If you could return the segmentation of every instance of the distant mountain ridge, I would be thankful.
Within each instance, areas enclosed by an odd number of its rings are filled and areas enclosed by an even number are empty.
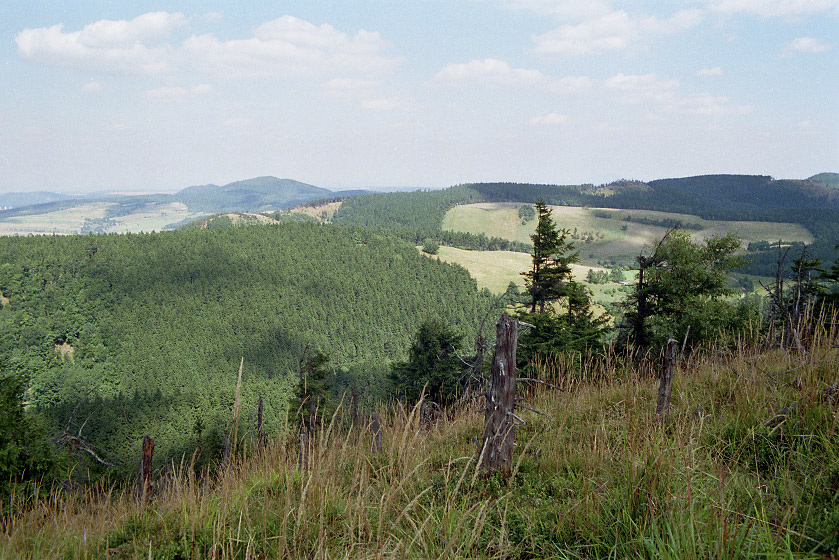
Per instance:
[[[20,192],[0,193],[0,209],[10,209],[59,201],[75,199],[80,198],[76,196],[46,191],[36,191],[32,192]]]
[[[839,189],[839,173],[834,173],[826,172],[824,173],[820,173],[809,178],[808,180],[821,184],[834,189]]]
[[[173,200],[187,205],[190,210],[211,213],[247,211],[258,212],[289,208],[315,199],[333,196],[333,191],[290,179],[279,179],[268,175],[251,179],[233,182],[222,186],[208,185],[188,187],[172,195]]]
[[[191,212],[206,214],[230,212],[256,212],[287,209],[308,202],[319,199],[360,194],[366,191],[343,191],[339,193],[294,180],[265,176],[234,182],[221,186],[212,184],[187,187],[173,194],[113,195],[96,194],[89,196],[76,196],[49,192],[0,194],[0,218],[51,212],[91,202],[112,202],[116,205],[109,210],[108,217],[124,216],[142,209],[152,209],[156,206],[177,203],[184,203]]]

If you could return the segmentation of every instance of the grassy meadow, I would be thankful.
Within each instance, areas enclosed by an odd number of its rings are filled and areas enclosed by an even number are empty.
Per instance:
[[[346,559],[437,558],[515,559],[536,558],[595,559],[832,558],[839,552],[839,339],[835,328],[810,335],[803,351],[764,347],[758,340],[720,346],[710,352],[682,357],[675,373],[671,413],[662,424],[655,416],[657,358],[610,355],[599,361],[562,360],[534,364],[532,376],[555,384],[562,390],[519,387],[519,395],[532,410],[516,410],[524,423],[517,430],[513,474],[508,479],[475,470],[476,440],[482,433],[483,403],[479,398],[456,405],[436,425],[422,426],[417,408],[383,407],[384,431],[381,453],[372,452],[369,430],[349,427],[344,408],[322,424],[307,466],[299,466],[297,437],[292,430],[280,430],[260,453],[250,441],[241,441],[237,460],[214,476],[196,474],[188,457],[158,477],[157,494],[145,504],[131,488],[107,484],[69,491],[55,488],[43,500],[18,495],[11,514],[2,520],[1,558],[182,558],[249,559],[276,558]]]
[[[530,269],[532,256],[525,253],[506,251],[470,251],[441,245],[437,254],[441,260],[463,266],[476,281],[480,289],[486,288],[497,295],[503,293],[511,282],[516,283],[520,290],[524,290],[524,277],[520,274]],[[614,302],[622,299],[621,286],[615,282],[605,284],[586,284],[597,302]],[[573,264],[572,273],[577,281],[584,282],[589,270],[601,271],[606,269],[602,267]],[[636,273],[632,271],[624,271],[626,281],[632,282]]]
[[[61,235],[77,234],[83,231],[88,220],[105,220],[110,210],[118,205],[113,202],[92,202],[70,208],[45,213],[10,217],[0,220],[0,235],[56,234]],[[171,224],[201,217],[201,213],[189,212],[185,204],[175,202],[171,203],[148,205],[137,211],[123,216],[113,217],[104,228],[105,233],[115,233],[160,231]]]
[[[559,228],[567,229],[582,237],[574,242],[580,253],[581,263],[590,266],[606,264],[631,265],[636,256],[660,239],[667,231],[666,227],[623,220],[627,215],[636,220],[646,218],[653,220],[678,220],[685,224],[696,224],[703,229],[692,232],[694,239],[699,240],[712,236],[735,232],[747,243],[751,241],[774,240],[813,242],[813,235],[800,225],[790,223],[704,220],[696,216],[645,210],[626,210],[557,206],[551,206],[553,218]],[[516,241],[529,242],[536,225],[535,218],[522,225],[518,213],[519,203],[480,203],[458,206],[452,209],[445,215],[443,229],[500,237]],[[604,213],[610,214],[611,218],[599,217]]]

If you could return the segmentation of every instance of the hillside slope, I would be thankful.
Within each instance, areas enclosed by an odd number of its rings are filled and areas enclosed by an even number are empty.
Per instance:
[[[258,397],[264,397],[267,426],[273,431],[281,425],[301,359],[316,348],[330,356],[338,394],[353,377],[367,401],[380,391],[389,359],[404,359],[412,337],[424,320],[441,319],[472,339],[491,301],[464,269],[421,256],[412,246],[390,236],[352,228],[304,223],[250,228],[228,228],[114,236],[0,238],[2,309],[0,313],[0,360],[29,378],[28,402],[46,411],[55,430],[64,426],[77,403],[82,402],[76,418],[89,418],[83,433],[116,462],[127,460],[145,431],[157,439],[161,460],[187,449],[191,431],[198,421],[208,430],[222,431],[229,416],[239,359],[244,358],[243,410],[254,411]]]

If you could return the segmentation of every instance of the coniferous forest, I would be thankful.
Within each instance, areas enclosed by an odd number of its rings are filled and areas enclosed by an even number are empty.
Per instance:
[[[83,433],[110,463],[133,466],[138,438],[148,431],[157,437],[160,462],[191,452],[198,438],[210,437],[217,447],[229,418],[240,357],[244,359],[244,410],[255,410],[258,397],[264,398],[266,429],[274,432],[282,425],[301,361],[309,351],[326,354],[337,381],[332,391],[337,400],[353,379],[366,402],[387,398],[383,381],[390,361],[405,357],[412,335],[424,321],[443,320],[471,339],[493,300],[487,292],[479,292],[466,270],[420,255],[414,247],[390,235],[357,228],[307,223],[255,228],[230,228],[162,233],[96,236],[1,238],[2,250],[2,354],[8,371],[21,373],[28,379],[27,402],[42,411],[52,429],[63,428],[75,410],[74,422],[86,422]]]

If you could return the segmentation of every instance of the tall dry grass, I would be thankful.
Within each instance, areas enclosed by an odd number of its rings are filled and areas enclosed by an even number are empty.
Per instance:
[[[128,488],[101,485],[82,492],[53,491],[47,499],[22,502],[17,514],[3,521],[0,554],[4,558],[315,558],[825,558],[839,553],[839,445],[839,399],[824,389],[839,384],[839,342],[835,326],[804,336],[805,347],[765,348],[751,336],[685,357],[676,370],[670,417],[662,424],[655,416],[657,360],[611,353],[604,359],[563,358],[539,363],[534,375],[563,390],[539,384],[520,388],[521,403],[540,412],[521,411],[527,423],[518,428],[514,475],[507,479],[484,476],[475,469],[476,442],[482,431],[482,403],[474,401],[456,406],[436,426],[422,427],[418,407],[390,406],[382,412],[385,427],[381,453],[372,453],[370,431],[349,427],[343,408],[320,425],[305,468],[298,468],[298,439],[286,430],[258,453],[247,446],[225,470],[211,477],[199,477],[188,460],[174,466],[171,483],[145,504]]]

